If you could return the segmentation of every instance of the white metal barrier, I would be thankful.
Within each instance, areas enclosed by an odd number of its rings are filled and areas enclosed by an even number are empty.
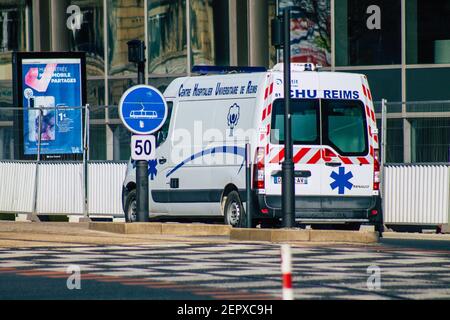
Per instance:
[[[39,164],[36,210],[38,214],[63,215],[83,215],[83,210],[84,197],[83,192],[83,166],[79,163],[55,163],[47,162]]]
[[[440,225],[449,223],[450,207],[450,166],[437,164],[424,165],[416,164],[410,165],[385,165],[385,180],[384,218],[385,224],[426,225]]]
[[[33,208],[36,168],[38,171],[36,205],[36,213],[46,215],[83,215],[84,197],[84,183],[83,164],[76,162],[52,162],[40,163],[38,169],[35,162],[0,162],[0,212],[9,213],[33,213]],[[94,162],[88,164],[88,214],[96,216],[123,217],[121,202],[122,183],[125,175],[126,163]]]
[[[450,166],[442,164],[432,164],[428,165],[386,165],[384,169],[385,177],[384,219],[386,224],[423,225],[440,225],[449,223],[450,209]],[[79,163],[49,163],[40,163],[39,168],[36,203],[36,214],[42,214],[83,215],[84,196],[83,179],[83,165]],[[108,162],[90,162],[88,166],[88,215],[94,216],[123,217],[121,202],[122,183],[125,175],[126,163]],[[21,162],[1,161],[0,166],[0,212],[23,213],[33,213],[34,188],[36,164],[32,162]]]
[[[125,177],[126,167],[125,163],[98,163],[89,163],[89,172],[88,177],[89,181],[88,186],[88,192],[89,196],[88,209],[89,214],[94,215],[102,215],[118,217],[119,216],[124,216],[121,202],[122,188],[122,184]]]
[[[31,212],[33,209],[33,198],[36,164],[31,162],[20,162],[22,163],[14,162],[4,161],[0,163],[0,212],[8,213],[21,212]]]

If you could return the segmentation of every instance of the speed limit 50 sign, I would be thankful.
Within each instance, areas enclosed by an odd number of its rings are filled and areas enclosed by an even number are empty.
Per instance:
[[[147,161],[155,159],[155,151],[156,147],[155,136],[151,135],[133,135],[131,139],[131,156],[132,160],[145,160]]]

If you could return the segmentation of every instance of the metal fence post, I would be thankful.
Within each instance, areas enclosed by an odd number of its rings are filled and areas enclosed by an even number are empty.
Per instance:
[[[384,194],[385,174],[386,153],[387,139],[387,101],[386,99],[382,99],[382,114],[381,112],[382,120],[381,118],[382,122],[381,128],[382,126],[381,138],[382,144],[381,149],[382,149],[380,162],[381,180],[381,189],[380,187],[382,199],[384,199]]]
[[[380,189],[380,194],[381,200],[380,204],[381,206],[383,226],[382,226],[380,231],[380,235],[382,235],[382,230],[384,229],[385,219],[386,198],[385,197],[385,168],[387,149],[386,151],[387,141],[387,100],[382,98],[382,127],[381,138],[382,146],[380,164],[380,172],[381,176],[380,181],[381,182]]]
[[[89,212],[89,208],[88,185],[88,170],[89,148],[89,133],[90,119],[90,115],[89,104],[86,104],[85,109],[85,122],[84,131],[83,154],[83,188],[84,193],[83,214],[84,218],[88,218]]]
[[[33,201],[32,216],[38,215],[37,214],[37,201],[38,193],[39,173],[39,169],[41,157],[41,140],[42,120],[42,116],[43,112],[41,108],[39,108],[38,123],[38,127],[37,148],[37,155],[35,171],[35,177],[33,195]]]

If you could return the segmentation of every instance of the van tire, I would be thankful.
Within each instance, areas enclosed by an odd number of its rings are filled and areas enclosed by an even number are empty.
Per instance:
[[[136,212],[137,208],[136,197],[136,189],[132,189],[127,195],[126,197],[126,201],[124,209],[125,217],[125,221],[128,223],[132,223],[137,221],[137,217]]]
[[[237,191],[231,191],[227,196],[224,205],[224,214],[225,224],[234,227],[243,227],[242,225],[244,218],[245,213],[244,208],[240,199],[239,195]]]

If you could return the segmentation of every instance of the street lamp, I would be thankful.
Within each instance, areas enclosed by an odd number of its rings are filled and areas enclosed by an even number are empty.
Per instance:
[[[284,98],[285,102],[284,123],[284,139],[285,157],[282,166],[282,198],[283,226],[286,228],[292,228],[295,223],[295,187],[294,174],[293,151],[292,133],[291,124],[291,112],[290,108],[291,98],[291,66],[290,62],[291,58],[290,45],[290,27],[291,7],[287,7],[283,9],[283,16],[277,16],[272,22],[272,44],[278,49],[283,48],[284,78]]]

